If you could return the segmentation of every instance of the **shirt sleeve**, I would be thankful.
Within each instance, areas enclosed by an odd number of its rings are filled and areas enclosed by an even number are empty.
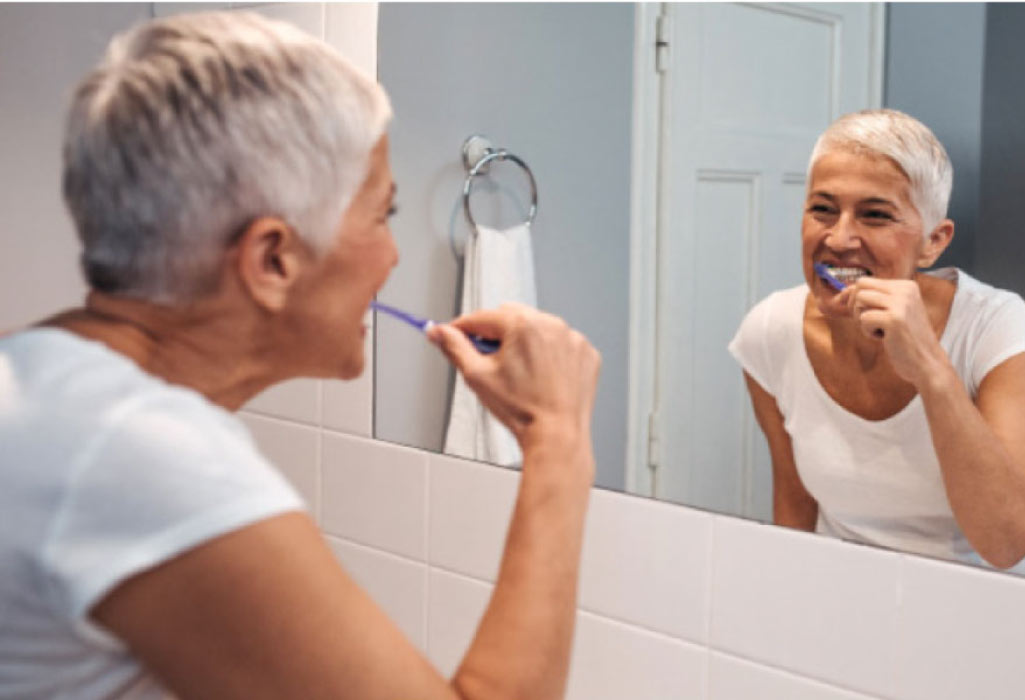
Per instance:
[[[778,388],[769,350],[771,339],[769,334],[771,310],[774,296],[770,295],[752,308],[745,317],[729,345],[728,350],[746,372],[764,389],[774,396]]]
[[[303,501],[282,476],[260,455],[247,431],[237,418],[196,398],[192,400],[163,400],[131,412],[99,435],[80,457],[51,526],[42,557],[53,588],[58,609],[84,638],[113,647],[120,643],[89,619],[89,610],[120,582],[218,536],[284,512],[304,509]]]
[[[1014,355],[1025,352],[1025,301],[1016,294],[1008,292],[1001,294],[1001,300],[984,319],[980,330],[975,339],[971,364],[973,389],[975,394],[986,375],[993,369]]]

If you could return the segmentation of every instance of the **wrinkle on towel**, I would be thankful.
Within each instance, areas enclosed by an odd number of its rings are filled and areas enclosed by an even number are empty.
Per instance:
[[[478,234],[468,236],[465,249],[461,313],[496,308],[504,303],[515,302],[536,307],[536,295],[530,229],[526,223],[501,231],[478,225]],[[462,376],[457,373],[444,449],[447,454],[508,466],[520,464],[522,457],[514,436],[480,402],[466,384]]]

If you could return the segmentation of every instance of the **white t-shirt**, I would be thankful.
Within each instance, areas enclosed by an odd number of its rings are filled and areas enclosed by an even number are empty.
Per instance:
[[[88,619],[89,610],[120,582],[212,538],[276,514],[305,508],[298,494],[258,452],[243,423],[196,392],[171,385],[142,371],[130,360],[102,345],[61,330],[40,328],[0,338],[0,698],[156,698],[168,695],[116,638]]]
[[[947,496],[920,394],[893,417],[877,421],[867,420],[841,407],[827,394],[814,373],[804,345],[803,320],[808,288],[804,285],[771,294],[748,313],[728,349],[755,381],[774,397],[783,416],[801,481],[820,506],[816,531],[850,540],[952,560],[981,562],[956,523]],[[1025,303],[1019,295],[989,286],[954,268],[943,268],[932,273],[958,285],[940,342],[973,400],[986,373],[1012,356],[1025,351]]]

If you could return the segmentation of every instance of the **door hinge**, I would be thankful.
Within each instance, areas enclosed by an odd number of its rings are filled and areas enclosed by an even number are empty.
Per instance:
[[[658,16],[657,15],[655,33],[656,37],[655,46],[655,56],[656,72],[663,73],[667,71],[669,66],[669,54],[670,46],[669,42],[670,30],[670,20],[669,16],[663,14]]]
[[[647,465],[650,470],[654,471],[658,469],[659,465],[659,452],[660,448],[659,439],[659,425],[657,412],[653,412],[649,414],[648,429],[647,454]]]

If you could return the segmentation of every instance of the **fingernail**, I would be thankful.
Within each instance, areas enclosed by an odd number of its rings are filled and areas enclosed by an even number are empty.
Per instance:
[[[432,325],[426,332],[428,339],[433,343],[437,345],[443,344],[445,340],[445,333],[441,326],[437,325]]]

